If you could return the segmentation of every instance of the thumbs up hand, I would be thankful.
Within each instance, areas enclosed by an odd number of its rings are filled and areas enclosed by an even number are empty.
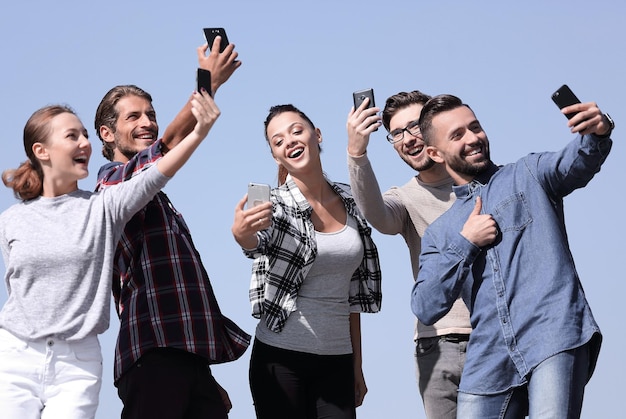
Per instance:
[[[476,201],[475,206],[463,227],[461,235],[478,247],[484,247],[494,242],[498,234],[498,230],[497,223],[490,214],[481,214],[482,206],[482,200],[480,196],[475,199]]]

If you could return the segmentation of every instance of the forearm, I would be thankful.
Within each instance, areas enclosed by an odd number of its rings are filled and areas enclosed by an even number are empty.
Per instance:
[[[354,366],[356,372],[362,369],[362,355],[361,334],[360,313],[350,313],[350,335],[352,346],[353,352]]]
[[[459,297],[466,280],[471,273],[471,267],[481,250],[469,242],[458,233],[456,243],[446,246],[444,250],[436,248],[430,240],[427,233],[422,241],[423,248],[420,258],[420,269],[411,294],[411,308],[417,318],[426,325],[431,325],[447,314]]]
[[[162,143],[163,151],[166,152],[170,150],[178,144],[193,130],[196,123],[196,120],[191,111],[191,100],[193,96],[191,96],[185,105],[170,124],[167,127],[162,137]]]
[[[188,160],[193,153],[198,147],[204,138],[193,132],[185,138],[178,146],[172,149],[157,162],[158,169],[164,176],[173,177],[176,173]]]
[[[397,234],[401,231],[403,224],[401,213],[406,213],[406,211],[401,211],[397,202],[393,201],[390,196],[387,200],[381,193],[380,188],[370,163],[366,156],[355,157],[348,155],[348,166],[350,182],[352,193],[356,203],[363,215],[374,228],[380,232],[386,234]]]

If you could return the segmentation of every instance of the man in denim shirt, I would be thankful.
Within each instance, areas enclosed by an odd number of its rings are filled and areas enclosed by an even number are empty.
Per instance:
[[[430,100],[422,110],[419,123],[430,158],[445,165],[455,184],[456,201],[451,208],[428,228],[423,238],[419,274],[412,293],[412,310],[426,324],[434,323],[448,311],[460,294],[470,309],[473,328],[459,390],[457,418],[523,418],[527,412],[531,417],[554,418],[580,418],[584,388],[594,369],[600,347],[601,335],[584,295],[569,247],[564,223],[563,198],[574,190],[585,186],[600,169],[611,148],[612,120],[593,103],[575,104],[562,109],[563,114],[576,113],[567,123],[577,137],[560,151],[531,154],[512,164],[497,166],[490,160],[488,139],[473,111],[458,98],[450,95],[440,95]]]

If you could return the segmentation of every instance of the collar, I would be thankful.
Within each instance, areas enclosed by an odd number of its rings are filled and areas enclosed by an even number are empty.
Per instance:
[[[466,184],[462,185],[457,185],[453,186],[453,190],[457,198],[462,198],[467,197],[473,195],[476,190],[487,184],[493,175],[498,171],[500,167],[495,165],[492,161],[490,165],[482,172],[475,176],[473,180]]]

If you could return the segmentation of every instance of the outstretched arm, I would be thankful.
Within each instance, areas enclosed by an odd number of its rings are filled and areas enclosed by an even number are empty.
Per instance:
[[[174,148],[157,161],[157,166],[160,172],[166,176],[171,177],[182,167],[204,139],[215,122],[220,115],[220,111],[210,95],[206,92],[202,93],[194,92],[191,101],[191,112],[196,122],[193,131],[184,138],[177,147]]]
[[[237,60],[238,52],[234,51],[235,45],[230,43],[223,52],[219,53],[221,37],[217,36],[207,57],[206,53],[208,49],[208,43],[197,48],[199,67],[211,71],[212,93],[214,97],[219,87],[227,81],[237,68],[241,67],[241,61]],[[191,111],[191,105],[192,95],[183,108],[165,130],[162,139],[163,151],[166,152],[177,145],[183,138],[192,131],[196,123],[196,120]]]

